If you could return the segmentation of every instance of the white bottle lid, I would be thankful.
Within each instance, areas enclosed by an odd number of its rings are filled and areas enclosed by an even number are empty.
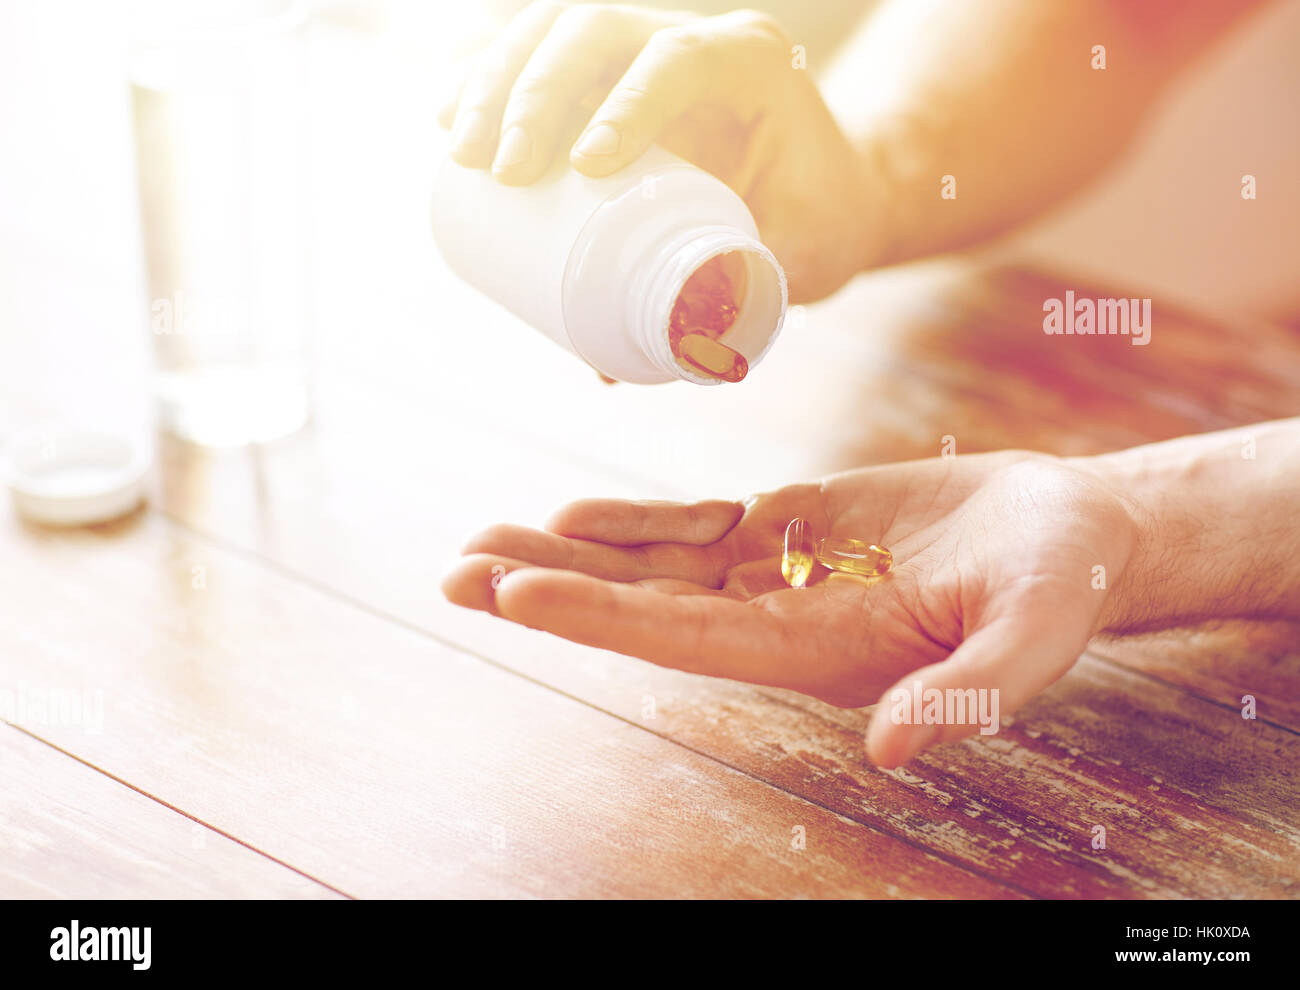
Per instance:
[[[76,526],[109,521],[130,513],[143,499],[144,480],[150,465],[150,454],[143,443],[117,433],[59,428],[23,432],[10,441],[0,461],[0,473],[10,488],[17,511],[31,521],[52,525]]]

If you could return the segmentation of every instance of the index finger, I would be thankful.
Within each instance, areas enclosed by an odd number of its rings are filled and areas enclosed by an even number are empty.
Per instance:
[[[594,541],[615,546],[639,546],[652,543],[677,543],[698,546],[708,545],[722,539],[745,515],[743,503],[726,500],[713,500],[691,503],[651,500],[583,499],[566,505],[552,515],[544,526],[548,531],[570,538]]]
[[[495,41],[472,63],[460,86],[448,151],[455,162],[465,167],[486,168],[492,161],[497,151],[501,120],[511,88],[533,52],[566,7],[560,0],[536,0],[517,15]],[[450,116],[449,108],[444,108],[443,120]]]
[[[570,152],[570,161],[580,172],[593,177],[607,176],[640,157],[669,125],[694,105],[721,97],[732,103],[735,94],[755,91],[755,79],[776,71],[789,57],[790,46],[771,17],[757,13],[737,11],[727,14],[684,22],[656,31],[603,102]]]
[[[621,547],[508,524],[497,524],[473,536],[462,549],[463,554],[495,554],[526,561],[536,566],[583,572],[602,579],[624,582],[655,578],[675,578],[715,588],[720,587],[729,562],[726,557],[709,549],[678,543],[657,543],[634,547]]]
[[[497,612],[509,620],[577,642],[694,673],[780,687],[799,688],[800,657],[791,653],[785,625],[769,612],[724,596],[682,596],[601,580],[585,574],[541,568],[528,568],[507,573],[501,580],[494,596]]]

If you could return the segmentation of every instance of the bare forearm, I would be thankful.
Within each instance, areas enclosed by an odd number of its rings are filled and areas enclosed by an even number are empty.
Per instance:
[[[823,84],[829,103],[862,154],[865,185],[878,190],[873,215],[863,220],[879,229],[868,265],[886,264],[963,246],[1007,230],[1077,189],[1111,161],[1132,135],[1163,84],[1256,0],[1155,0],[1139,4],[1114,0],[1072,0],[1066,4],[1036,0],[892,0],[879,11]]]
[[[1300,422],[1299,418],[1260,424],[1242,429],[1179,439],[1092,458],[1077,459],[1074,463],[1099,474],[1128,499],[1141,534],[1131,559],[1108,596],[1101,627],[1111,633],[1129,633],[1191,624],[1209,619],[1238,617],[1300,620]]]

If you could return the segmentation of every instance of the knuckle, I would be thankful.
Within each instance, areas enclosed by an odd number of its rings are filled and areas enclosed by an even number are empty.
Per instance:
[[[683,507],[684,527],[689,534],[695,534],[699,532],[704,528],[703,524],[704,520],[697,505],[692,503],[688,503]]]
[[[674,61],[701,57],[710,47],[711,42],[707,35],[701,33],[695,25],[691,24],[660,29],[652,34],[647,44],[647,48],[661,59]]]
[[[468,554],[483,555],[488,555],[498,552],[501,548],[508,546],[511,536],[511,527],[507,524],[499,523],[492,525],[476,534],[465,544],[464,552]]]
[[[789,46],[790,38],[779,21],[767,12],[751,9],[742,9],[733,12],[732,16],[738,26],[763,40],[779,44],[783,47]]]
[[[470,97],[476,102],[483,102],[503,84],[509,75],[510,67],[502,52],[494,46],[477,55],[467,67],[462,86],[462,101]]]
[[[556,18],[553,30],[562,31],[566,34],[581,35],[597,30],[608,23],[613,12],[608,8],[602,6],[589,4],[580,4],[575,6],[566,6]]]
[[[571,5],[563,0],[534,0],[523,8],[517,16],[517,20],[526,20],[531,21],[557,18],[570,9]]]
[[[650,507],[643,503],[637,503],[635,511],[635,527],[639,540],[645,541],[651,526],[651,514]]]
[[[617,121],[620,127],[626,128],[636,122],[644,110],[650,103],[650,94],[644,89],[636,86],[623,84],[610,93],[602,105],[599,115],[601,121]]]
[[[708,645],[709,624],[706,611],[696,608],[691,611],[685,625],[683,642],[686,647],[685,653],[692,658],[694,663],[702,666],[709,654]]]
[[[551,79],[546,73],[529,71],[518,77],[510,91],[507,114],[512,115],[519,112],[532,112],[538,105],[546,102],[554,87]]]

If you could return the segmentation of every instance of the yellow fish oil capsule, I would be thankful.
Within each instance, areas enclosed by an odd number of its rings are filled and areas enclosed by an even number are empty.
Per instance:
[[[893,559],[891,551],[878,545],[847,537],[827,537],[815,539],[810,525],[806,519],[795,517],[789,524],[785,534],[781,566],[782,577],[791,588],[802,588],[806,586],[816,564],[821,564],[831,570],[870,578],[885,575],[892,567]]]
[[[818,541],[815,555],[818,562],[833,570],[869,577],[881,576],[891,569],[893,560],[891,551],[877,545],[846,537],[825,537]]]
[[[743,380],[748,372],[748,364],[742,355],[704,333],[695,332],[685,334],[678,339],[674,352],[679,362],[685,366],[726,382],[733,383]]]
[[[815,545],[810,525],[805,519],[795,518],[789,524],[785,534],[781,568],[782,577],[788,585],[794,588],[803,588],[812,572],[815,562]]]

